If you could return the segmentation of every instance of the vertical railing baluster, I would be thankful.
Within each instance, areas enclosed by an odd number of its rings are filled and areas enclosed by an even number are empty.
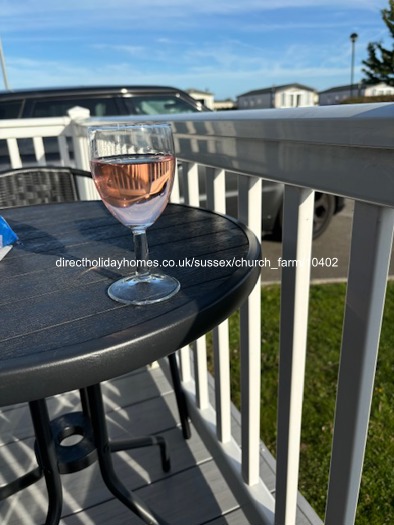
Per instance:
[[[255,287],[240,311],[240,345],[241,367],[241,406],[242,428],[242,473],[244,481],[251,486],[259,482],[260,446],[260,395],[261,373],[261,282],[259,278]],[[260,240],[262,225],[261,205],[262,193],[262,183],[260,178],[240,176],[238,185],[239,191],[239,208],[238,212],[239,220],[247,225],[256,235]]]
[[[69,111],[70,117],[72,119],[71,126],[71,134],[76,168],[77,167],[83,170],[90,171],[90,164],[88,150],[88,143],[86,139],[86,128],[82,125],[78,123],[78,120],[88,118],[90,111],[83,108],[74,108]],[[93,181],[85,177],[81,177],[77,179],[78,191],[82,200],[97,200],[100,198]]]
[[[207,365],[207,360],[206,337],[201,337],[193,342],[194,370],[194,374],[196,389],[196,405],[200,410],[204,410],[209,404],[208,382]]]
[[[10,138],[6,139],[7,144],[8,152],[10,159],[11,167],[14,169],[22,167],[22,163],[18,146],[17,139],[15,138]]]
[[[229,340],[229,333],[228,322],[225,321],[213,330],[214,369],[215,385],[216,428],[217,437],[220,442],[225,443],[231,439],[231,402],[230,379],[230,363]]]
[[[368,427],[385,296],[388,270],[390,261],[394,223],[394,209],[381,207],[363,202],[356,202],[354,211],[350,261],[340,364],[328,495],[325,525],[353,524],[355,519]]]
[[[85,136],[86,132],[85,128],[79,125],[77,121],[73,121],[72,124],[72,131],[73,147],[76,166],[81,169],[85,170],[89,170],[90,166],[88,148],[88,143]],[[80,113],[75,113],[77,114],[73,114],[73,118],[78,118]],[[83,112],[81,119],[84,114]]]
[[[173,186],[170,197],[170,202],[173,203],[179,203],[180,201],[180,197],[179,176],[179,169],[178,162],[175,167],[175,173]]]
[[[45,152],[43,138],[41,137],[36,137],[38,136],[32,138],[35,157],[38,165],[42,166],[46,164]]]
[[[231,438],[231,402],[230,379],[230,358],[228,321],[227,320],[213,330],[214,371],[215,383],[216,426],[218,440],[223,443],[228,442]],[[226,213],[225,175],[225,171],[220,169],[207,168],[206,183],[207,207],[217,212],[222,213]]]
[[[207,207],[212,210],[219,213],[226,213],[226,197],[225,170],[206,167],[206,185]]]
[[[294,525],[296,517],[302,406],[305,369],[306,348],[312,236],[313,228],[314,194],[313,190],[286,186],[284,195],[283,246],[282,258],[283,262],[281,288],[279,391],[277,433],[277,467],[275,525]]]
[[[184,201],[187,205],[199,207],[200,202],[199,193],[198,163],[182,162],[183,191]]]
[[[60,155],[61,162],[62,166],[70,166],[71,164],[70,156],[69,154],[69,150],[67,146],[67,137],[64,135],[59,135],[58,138],[58,143]]]
[[[181,381],[186,383],[190,381],[192,377],[191,371],[190,354],[190,346],[184,346],[178,350],[179,363],[180,369],[180,375]],[[198,396],[197,392],[195,396]],[[197,386],[197,381],[196,384]]]
[[[184,202],[189,205],[199,207],[199,191],[198,166],[196,163],[182,162],[182,172],[183,192]],[[190,350],[188,346],[180,349],[179,352],[181,376],[183,382],[188,382],[191,378]],[[198,356],[194,355],[195,367],[195,373],[200,373],[198,380],[196,380],[196,388],[205,388],[204,384],[208,382],[206,372],[204,372],[205,378],[201,375],[204,369],[201,365],[204,361],[204,356]],[[204,354],[205,342],[205,337],[203,342],[196,341],[193,348],[194,354],[202,350]],[[206,394],[196,391],[196,398],[203,400]]]

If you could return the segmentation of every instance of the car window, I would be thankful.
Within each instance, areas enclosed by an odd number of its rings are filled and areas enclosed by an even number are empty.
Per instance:
[[[18,101],[1,102],[0,105],[0,119],[11,119],[18,118],[19,116],[22,105],[22,100],[18,100]]]
[[[130,98],[124,98],[124,102],[125,102],[130,114],[145,115],[181,113],[197,112],[199,110],[186,101],[178,97],[169,95],[146,95],[142,96],[134,96]]]
[[[32,102],[32,111],[30,116],[34,118],[63,116],[67,115],[67,111],[73,107],[78,106],[89,109],[91,116],[114,116],[118,114],[116,103],[113,98],[62,98],[61,100],[49,99],[44,99]]]

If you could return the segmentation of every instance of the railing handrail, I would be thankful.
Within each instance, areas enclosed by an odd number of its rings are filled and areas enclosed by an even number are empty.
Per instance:
[[[26,131],[28,130],[35,130],[40,129],[41,132],[46,129],[50,130],[53,129],[64,129],[71,121],[71,117],[52,117],[48,118],[40,118],[18,119],[6,119],[0,120],[0,139],[13,138],[27,138],[32,135]]]
[[[394,207],[394,172],[393,168],[394,134],[394,103],[347,105],[286,109],[230,111],[226,112],[171,115],[172,122],[179,156],[184,160],[201,163],[205,165],[259,177],[277,182],[311,188],[323,192],[391,207]],[[112,122],[111,117],[90,119],[88,123]],[[123,122],[143,120],[135,117],[122,117]],[[169,120],[167,116],[155,116],[155,120]],[[259,143],[258,149],[249,145]]]

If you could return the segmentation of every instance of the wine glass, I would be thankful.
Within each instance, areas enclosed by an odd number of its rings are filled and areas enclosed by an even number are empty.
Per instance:
[[[170,124],[158,122],[127,124],[120,123],[101,126],[95,126],[88,129],[90,162],[93,179],[103,202],[110,212],[123,224],[131,229],[133,234],[136,269],[134,273],[113,283],[108,290],[108,295],[116,301],[126,304],[142,305],[159,302],[168,299],[178,292],[180,285],[176,279],[160,272],[150,272],[148,247],[146,229],[156,221],[167,205],[173,184],[175,169],[174,143]]]

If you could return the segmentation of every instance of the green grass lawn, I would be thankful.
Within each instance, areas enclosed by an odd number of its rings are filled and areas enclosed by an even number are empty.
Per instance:
[[[299,489],[320,516],[324,517],[333,427],[333,420],[346,287],[342,284],[324,285],[312,285],[310,293],[310,311],[301,446]],[[388,286],[370,424],[356,524],[361,525],[386,525],[394,523],[394,282]],[[262,349],[261,438],[275,456],[276,430],[276,412],[277,396],[280,288],[276,285],[262,288]],[[239,407],[240,394],[238,313],[230,321],[231,367],[232,394],[234,403]]]

